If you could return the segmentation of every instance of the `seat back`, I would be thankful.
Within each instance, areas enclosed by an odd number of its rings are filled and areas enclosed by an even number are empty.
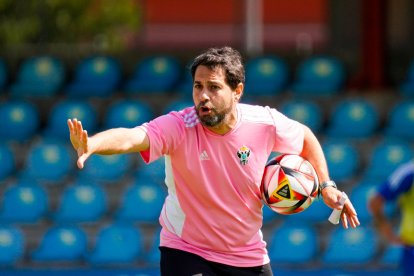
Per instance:
[[[330,174],[332,178],[338,181],[347,180],[351,179],[356,176],[359,171],[360,167],[360,156],[358,151],[356,147],[351,143],[343,141],[325,141],[322,145],[324,151]]]
[[[132,163],[132,154],[120,154],[118,155],[94,155],[90,157],[88,161],[88,165],[82,170],[78,172],[78,176],[83,179],[93,180],[105,182],[112,182],[121,180],[126,174],[131,167]]]
[[[13,266],[24,257],[25,247],[26,245],[24,236],[20,229],[14,226],[10,226],[0,225],[0,265],[3,266],[9,266],[7,265]]]
[[[395,137],[403,139],[414,139],[414,101],[409,101],[407,102],[401,102],[395,105],[389,114],[386,123],[385,130],[385,134],[391,137]]]
[[[2,143],[1,145],[0,143],[0,181],[2,181],[8,178],[16,169],[16,162],[12,148],[6,143]]]
[[[286,102],[282,105],[281,110],[282,113],[291,118],[302,123],[311,128],[314,133],[319,132],[323,125],[324,121],[322,112],[319,106],[312,102],[307,101],[303,101],[291,100],[293,101]]]
[[[147,105],[141,102],[137,101],[128,100],[124,100],[111,104],[108,109],[105,116],[104,121],[104,128],[125,127],[133,127],[138,126],[154,118],[154,114],[151,108]]]

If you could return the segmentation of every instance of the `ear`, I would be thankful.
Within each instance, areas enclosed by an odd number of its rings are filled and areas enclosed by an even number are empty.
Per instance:
[[[239,102],[243,94],[244,87],[243,83],[239,83],[235,90],[233,96],[234,94],[234,99],[238,102]]]

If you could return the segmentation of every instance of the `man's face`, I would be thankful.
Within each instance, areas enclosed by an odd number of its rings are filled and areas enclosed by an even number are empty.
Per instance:
[[[226,117],[226,115],[230,114],[235,104],[234,97],[235,92],[231,89],[225,81],[225,72],[220,66],[212,70],[205,66],[201,65],[195,70],[193,89],[193,99],[195,104],[198,117],[202,124],[209,127],[214,127],[220,125]]]

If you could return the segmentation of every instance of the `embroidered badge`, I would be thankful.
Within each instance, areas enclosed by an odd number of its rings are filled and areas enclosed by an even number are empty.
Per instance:
[[[248,164],[248,160],[251,152],[249,148],[246,146],[241,146],[237,152],[237,155],[239,159],[241,165],[245,165]]]

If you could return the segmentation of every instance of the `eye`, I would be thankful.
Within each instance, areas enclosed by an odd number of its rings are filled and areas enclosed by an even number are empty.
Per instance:
[[[201,89],[202,86],[200,84],[196,83],[196,85],[195,83],[193,87],[196,89]]]

